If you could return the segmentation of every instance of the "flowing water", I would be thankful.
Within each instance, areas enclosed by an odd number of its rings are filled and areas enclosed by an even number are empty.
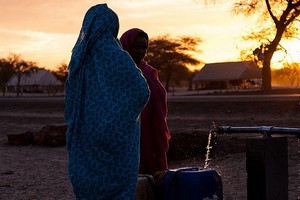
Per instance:
[[[210,163],[208,162],[211,160],[210,155],[210,153],[212,149],[212,136],[215,137],[214,133],[215,134],[216,134],[213,130],[217,129],[216,128],[216,126],[214,122],[213,121],[212,127],[208,135],[208,140],[206,148],[206,154],[205,158],[204,169],[207,169],[208,168]]]
[[[204,167],[204,169],[207,169],[208,168],[210,163],[208,162],[211,160],[210,157],[210,152],[212,148],[211,143],[211,139],[212,133],[210,130],[208,137],[208,143],[206,147],[206,151],[207,149],[206,153]]]

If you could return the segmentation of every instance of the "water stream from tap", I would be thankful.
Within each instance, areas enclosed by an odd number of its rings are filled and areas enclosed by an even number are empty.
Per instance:
[[[207,169],[209,166],[211,158],[210,157],[210,153],[212,149],[212,136],[215,137],[213,130],[215,130],[216,126],[214,122],[212,124],[211,130],[209,132],[208,136],[208,140],[206,148],[206,154],[205,158],[204,169]]]
[[[210,152],[212,148],[211,143],[211,139],[212,133],[210,130],[208,137],[208,142],[206,148],[206,154],[205,158],[204,169],[207,169],[208,168],[210,163],[208,162],[211,160],[210,157]]]

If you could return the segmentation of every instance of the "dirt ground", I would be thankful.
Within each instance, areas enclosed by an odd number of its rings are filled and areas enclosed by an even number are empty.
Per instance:
[[[72,200],[72,190],[67,177],[67,156],[65,147],[17,146],[9,146],[7,142],[7,134],[24,132],[28,130],[38,130],[45,125],[63,123],[64,102],[62,97],[24,98],[0,98],[0,200],[29,200],[33,199],[52,200]],[[249,99],[249,101],[227,101],[175,102],[169,102],[169,108],[168,123],[172,138],[170,142],[169,161],[170,168],[193,166],[204,167],[208,134],[213,122],[218,126],[240,126],[244,127],[257,126],[300,127],[300,108],[298,100],[290,101],[268,101],[256,102]],[[217,135],[213,138],[209,164],[209,168],[215,169],[221,176],[223,183],[223,196],[225,200],[240,200],[247,199],[247,177],[246,164],[245,141],[252,137],[261,137],[260,134],[246,134]],[[289,200],[300,200],[300,141],[294,136],[283,135],[288,139]]]

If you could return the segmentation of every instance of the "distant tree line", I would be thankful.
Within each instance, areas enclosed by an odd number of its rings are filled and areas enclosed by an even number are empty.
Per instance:
[[[169,91],[171,87],[189,86],[191,90],[191,81],[195,73],[189,70],[188,66],[197,66],[203,62],[192,56],[201,52],[197,48],[202,41],[200,38],[184,37],[173,38],[167,35],[150,39],[149,47],[146,59],[150,64],[158,70],[160,79],[164,84],[167,91]],[[17,90],[19,93],[20,87],[20,80],[21,76],[40,69],[45,69],[40,67],[34,62],[22,59],[21,55],[11,53],[7,58],[0,58],[0,87],[4,90],[4,84],[16,73],[18,77],[18,83]],[[64,84],[68,75],[68,65],[64,63],[59,64],[55,70],[51,71],[57,78],[60,81]]]
[[[176,37],[170,37],[168,34],[150,39],[149,47],[147,52],[146,61],[158,70],[159,77],[168,92],[172,91],[176,87],[186,87],[190,90],[192,90],[192,79],[198,71],[191,71],[187,66],[198,66],[204,63],[196,57],[195,59],[195,55],[199,55],[202,51],[198,49],[202,41],[200,38],[186,36]],[[7,58],[0,58],[0,88],[4,89],[4,84],[15,74],[17,74],[19,82],[18,83],[17,90],[19,93],[20,87],[20,80],[21,76],[40,69],[45,69],[40,67],[34,62],[25,60],[19,55],[11,53]],[[285,63],[281,69],[276,69],[272,70],[272,76],[276,82],[275,83],[288,85],[291,87],[299,87],[300,83],[300,67],[299,63]],[[62,63],[55,67],[55,70],[49,71],[54,74],[58,80],[65,84],[68,74],[68,64]],[[244,60],[245,58],[254,60],[253,56],[245,51],[241,51],[241,59]]]
[[[273,70],[272,73],[273,79],[274,77],[274,82],[276,82],[278,84],[296,88],[299,88],[300,84],[300,63],[284,63],[282,68]]]
[[[4,94],[5,86],[5,84],[12,76],[16,74],[18,79],[17,86],[17,96],[19,96],[20,90],[20,81],[22,76],[30,74],[30,73],[44,68],[37,66],[36,62],[23,60],[20,55],[15,54],[11,53],[7,58],[0,58],[0,87]],[[56,78],[64,84],[67,77],[67,65],[63,63],[56,68],[58,69],[54,71],[50,71],[56,76]]]

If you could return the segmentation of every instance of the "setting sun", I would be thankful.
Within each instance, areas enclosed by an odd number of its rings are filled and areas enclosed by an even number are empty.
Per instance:
[[[279,49],[278,51],[274,53],[272,61],[273,61],[272,68],[276,69],[281,68],[284,63],[299,63],[300,61],[300,47],[299,49],[300,44],[300,40],[298,39],[294,39],[292,40],[283,40],[282,42],[282,46],[278,47]]]

